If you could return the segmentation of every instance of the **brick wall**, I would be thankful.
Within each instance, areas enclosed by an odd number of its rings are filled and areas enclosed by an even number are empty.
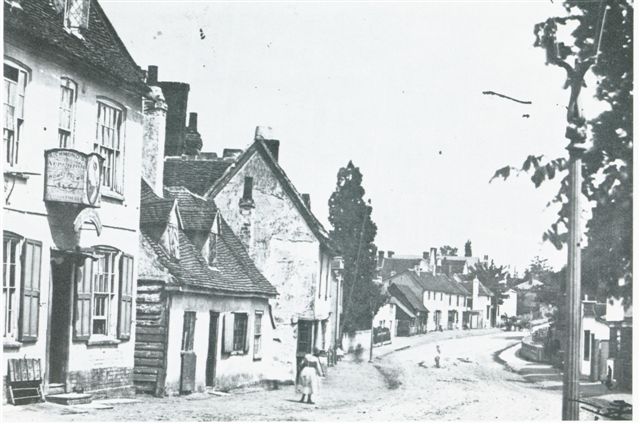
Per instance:
[[[109,367],[107,368],[99,368],[83,371],[73,371],[69,373],[69,379],[71,390],[77,390],[82,389],[84,393],[90,393],[94,395],[94,398],[100,398],[132,396],[135,394],[133,383],[133,369],[125,367]]]

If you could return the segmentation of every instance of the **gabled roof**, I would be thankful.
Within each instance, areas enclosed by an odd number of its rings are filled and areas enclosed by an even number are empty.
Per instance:
[[[140,235],[142,242],[151,247],[162,266],[166,268],[173,278],[172,283],[167,288],[202,290],[216,294],[267,297],[273,297],[277,295],[277,291],[257,269],[239,240],[231,230],[224,220],[219,218],[220,226],[216,240],[216,260],[215,267],[210,267],[200,252],[187,236],[182,229],[178,229],[180,258],[176,258],[169,255],[158,239],[158,234],[152,230],[151,226],[141,222]],[[146,199],[146,203],[141,203],[141,215],[148,205],[154,205],[164,200],[155,195],[143,179],[141,187],[141,198]],[[180,210],[179,199],[189,199],[187,194],[178,189],[176,200],[165,200],[165,202],[178,203],[176,207]]]
[[[401,258],[391,257],[393,258],[384,257],[382,263],[380,271],[380,275],[383,280],[387,279],[392,276],[414,268],[420,265],[422,259],[418,258]]]
[[[330,238],[328,233],[320,222],[305,204],[300,194],[286,174],[272,155],[262,139],[257,139],[241,154],[233,165],[228,167],[224,173],[210,188],[207,192],[205,197],[214,198],[216,194],[220,192],[230,180],[254,154],[260,154],[274,174],[293,203],[309,227],[316,237],[325,248],[334,253],[338,253],[338,249]]]
[[[487,288],[482,282],[478,280],[478,290],[479,296],[482,296],[491,297],[494,295],[492,291]],[[471,294],[473,290],[473,281],[465,281],[461,283],[459,283]]]
[[[197,195],[204,196],[207,192],[222,176],[229,167],[233,164],[233,160],[218,158],[197,158],[165,157],[163,178],[165,186],[170,187],[182,186]]]
[[[63,20],[64,13],[56,11],[50,0],[29,0],[20,2],[22,10],[13,8],[4,1],[4,12],[5,37],[23,40],[31,40],[36,48],[47,50],[63,55],[71,59],[71,64],[75,66],[88,66],[105,74],[110,75],[136,89],[146,91],[146,87],[143,81],[143,72],[131,56],[100,5],[96,0],[91,0],[89,24],[87,30],[81,30],[83,40],[69,33],[64,29]]]
[[[391,283],[388,288],[389,295],[396,297],[400,301],[407,307],[411,308],[414,313],[421,312],[429,312],[422,302],[422,293],[417,293],[413,290],[409,286],[401,284],[395,284]]]
[[[194,194],[184,187],[165,187],[164,192],[166,198],[175,199],[178,203],[184,231],[210,231],[214,222],[217,211],[215,203],[211,200],[205,199]]]

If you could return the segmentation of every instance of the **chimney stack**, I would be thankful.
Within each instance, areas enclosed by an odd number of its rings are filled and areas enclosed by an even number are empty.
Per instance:
[[[382,265],[385,253],[384,251],[378,251],[378,258],[377,265],[379,268],[383,266]]]
[[[148,66],[147,77],[147,82],[146,80],[147,85],[152,86],[157,86],[158,82],[158,66],[154,65],[150,65]]]
[[[157,79],[158,67],[151,65],[148,69],[147,83],[150,90],[143,99],[143,119],[142,176],[157,195],[163,196],[163,177],[166,121],[167,113],[167,104],[162,90],[158,85]]]
[[[265,144],[268,149],[276,162],[278,162],[279,156],[279,146],[280,142],[274,137],[272,128],[267,126],[257,126],[255,132],[254,140],[262,140]]]
[[[190,130],[197,131],[198,123],[198,114],[195,112],[190,112],[189,114],[188,129]]]
[[[307,209],[311,210],[310,199],[310,195],[307,193],[302,193],[301,196],[304,203],[307,208]]]
[[[393,251],[389,251],[387,252],[388,258],[392,258],[395,252]]]
[[[429,252],[427,251],[423,251],[422,254],[422,259],[426,261],[430,260],[429,259]]]
[[[429,259],[429,263],[431,271],[434,276],[436,275],[437,267],[436,256],[437,258],[437,250],[435,247],[431,247],[433,248],[430,248]]]
[[[185,151],[186,125],[186,117],[190,87],[188,83],[174,82],[157,82],[164,94],[168,108],[167,112],[166,125],[165,156],[181,156]]]

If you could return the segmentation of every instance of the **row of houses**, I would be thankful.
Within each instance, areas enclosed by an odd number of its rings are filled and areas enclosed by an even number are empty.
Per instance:
[[[378,263],[378,280],[388,295],[389,301],[378,311],[373,324],[390,330],[391,337],[412,335],[440,330],[488,328],[499,324],[498,318],[503,315],[516,316],[517,294],[514,290],[505,290],[500,303],[495,301],[495,294],[478,279],[469,275],[469,269],[481,260],[475,257],[461,257],[439,256],[435,248],[431,248],[429,252],[424,252],[422,256],[395,256],[395,252],[379,252]]]
[[[244,149],[224,149],[221,155],[203,151],[195,112],[187,120],[189,83],[159,80],[155,65],[143,71],[132,58],[97,0],[34,0],[4,2],[5,26],[3,160],[4,191],[3,204],[3,353],[8,360],[34,359],[40,362],[45,393],[54,396],[76,392],[99,397],[130,395],[135,391],[154,393],[187,393],[211,387],[225,388],[265,380],[294,381],[300,360],[306,353],[335,350],[339,339],[342,291],[339,253],[311,209],[309,196],[298,192],[278,161],[280,144],[267,128],[257,128],[253,141]],[[3,393],[8,381],[5,367]]]

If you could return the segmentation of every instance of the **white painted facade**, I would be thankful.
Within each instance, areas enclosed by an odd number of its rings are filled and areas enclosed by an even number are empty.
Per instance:
[[[275,337],[280,340],[276,356],[282,361],[287,373],[282,379],[295,381],[297,356],[303,353],[297,351],[298,325],[299,321],[312,321],[314,326],[314,347],[323,350],[334,348],[340,311],[336,297],[339,293],[338,282],[331,270],[332,256],[324,248],[307,223],[283,186],[260,153],[254,151],[248,159],[213,197],[217,206],[235,233],[240,235],[257,267],[278,291],[279,295],[275,300],[273,311],[276,324]],[[238,206],[243,194],[245,177],[253,178],[253,201],[255,206],[248,211]],[[250,236],[243,239],[243,231]]]
[[[49,383],[49,346],[52,341],[59,342],[58,335],[50,332],[53,304],[51,263],[54,250],[61,251],[107,246],[117,249],[122,254],[136,255],[138,239],[140,163],[142,140],[141,94],[130,91],[71,65],[67,61],[45,49],[36,50],[23,43],[5,42],[4,63],[27,72],[24,105],[24,114],[18,162],[12,166],[4,162],[3,230],[41,243],[41,254],[39,258],[40,282],[37,341],[18,342],[14,321],[8,325],[14,328],[3,337],[3,353],[5,358],[40,358],[43,366],[45,386]],[[97,101],[105,101],[120,107],[124,115],[121,161],[122,195],[112,195],[103,187],[100,207],[92,210],[102,224],[99,236],[95,224],[84,222],[78,232],[74,232],[74,221],[81,209],[74,205],[43,201],[45,165],[45,150],[59,147],[58,128],[62,78],[67,78],[76,84],[71,148],[86,153],[93,152],[96,133]],[[64,382],[60,381],[68,392],[78,385],[89,391],[86,381],[74,383],[75,379],[71,374],[90,374],[92,370],[114,368],[133,369],[134,330],[128,340],[117,340],[112,327],[117,316],[111,315],[109,325],[111,329],[108,336],[92,335],[89,341],[73,342],[73,316],[68,323],[69,339],[63,348],[68,349]],[[18,282],[15,294],[19,300],[24,287]],[[65,301],[70,309],[74,299],[70,292]],[[104,389],[98,395],[108,395],[113,391]],[[12,321],[17,319],[20,313],[17,309]],[[131,317],[135,323],[135,306]],[[133,277],[135,282],[136,269],[134,264]],[[64,260],[57,253],[56,260]],[[118,303],[110,303],[116,310]],[[135,298],[135,283],[132,292]],[[116,291],[114,301],[119,297]]]
[[[273,353],[272,348],[273,330],[269,314],[267,299],[218,296],[208,296],[184,293],[175,293],[171,295],[169,314],[171,318],[169,324],[167,355],[166,394],[176,394],[179,389],[181,373],[181,348],[185,311],[192,311],[196,312],[194,344],[193,349],[196,355],[196,391],[204,391],[206,384],[206,364],[210,344],[215,342],[209,338],[210,310],[220,314],[217,320],[217,334],[215,360],[215,386],[219,388],[235,387],[240,383],[252,383],[271,378],[269,371],[272,366]],[[244,313],[248,314],[247,337],[249,341],[249,350],[228,355],[222,353],[223,314]],[[261,313],[261,336],[259,353],[255,351],[256,346],[254,341],[256,312]]]

